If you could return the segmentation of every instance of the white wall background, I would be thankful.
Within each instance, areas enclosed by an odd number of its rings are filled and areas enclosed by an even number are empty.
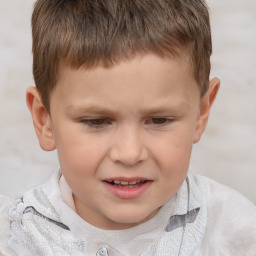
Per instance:
[[[256,0],[207,0],[211,10],[213,37],[212,76],[218,76],[222,82],[219,94],[211,115],[208,127],[201,142],[195,145],[190,168],[238,190],[256,203]],[[25,92],[28,85],[33,85],[31,45],[30,18],[34,0],[0,0],[0,193],[14,197],[21,195],[24,190],[44,181],[58,165],[56,152],[43,152],[39,147],[28,111],[25,102]]]

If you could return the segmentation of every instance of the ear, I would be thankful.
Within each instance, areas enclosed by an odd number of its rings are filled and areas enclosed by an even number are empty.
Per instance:
[[[26,95],[26,99],[27,105],[31,113],[32,118],[34,127],[41,147],[43,150],[50,151],[54,150],[56,147],[54,138],[53,134],[51,118],[50,115],[45,108],[42,102],[40,95],[38,91],[35,87],[29,87],[27,90]]]
[[[197,143],[200,139],[203,133],[208,121],[210,110],[214,102],[218,92],[220,85],[220,80],[217,78],[213,78],[209,83],[209,87],[207,91],[201,100],[200,106],[200,110],[197,121],[196,129],[193,141],[193,143]]]

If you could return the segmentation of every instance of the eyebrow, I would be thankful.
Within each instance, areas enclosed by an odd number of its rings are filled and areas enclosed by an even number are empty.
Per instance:
[[[174,105],[172,104],[165,104],[158,106],[153,106],[150,108],[143,109],[142,113],[146,115],[150,115],[163,114],[167,113],[166,114],[170,113],[175,114],[180,114],[185,112],[189,109],[189,105],[186,103],[182,103]]]
[[[164,103],[157,106],[153,106],[148,108],[141,109],[140,112],[141,114],[146,116],[149,115],[166,115],[170,114],[179,115],[188,111],[189,107],[189,106],[186,102],[182,102],[178,104],[168,104]],[[96,114],[104,116],[113,115],[118,115],[118,109],[113,109],[106,106],[104,106],[89,104],[91,105],[78,105],[76,106],[72,105],[68,105],[67,110],[68,108],[68,112],[76,112],[92,114]]]
[[[72,113],[73,112],[89,113],[93,114],[97,113],[98,114],[107,115],[112,114],[116,114],[116,111],[114,111],[105,106],[93,105],[87,105],[89,106],[83,105],[85,106],[80,105],[76,106],[72,105],[68,105],[67,110]]]

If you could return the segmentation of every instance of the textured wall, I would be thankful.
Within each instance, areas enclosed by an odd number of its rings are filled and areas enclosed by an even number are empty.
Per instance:
[[[213,36],[212,76],[218,76],[222,82],[221,89],[211,115],[208,127],[201,142],[195,145],[191,164],[191,168],[197,172],[213,178],[240,191],[256,203],[256,94],[256,0],[207,0],[211,9]],[[26,87],[33,84],[31,69],[32,62],[31,49],[30,17],[34,0],[9,0],[0,2],[0,177],[0,192],[12,196],[20,195],[24,189],[44,181],[58,165],[55,152],[47,153],[42,151],[39,147],[25,102],[25,93]]]

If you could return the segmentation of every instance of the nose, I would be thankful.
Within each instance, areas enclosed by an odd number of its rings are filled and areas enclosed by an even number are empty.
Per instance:
[[[121,128],[116,131],[115,137],[112,145],[113,145],[110,150],[110,157],[113,162],[119,163],[128,166],[133,166],[140,162],[141,162],[145,161],[148,157],[148,151],[144,142],[143,137],[142,131],[140,131],[140,128],[136,127],[127,127],[125,128]]]

